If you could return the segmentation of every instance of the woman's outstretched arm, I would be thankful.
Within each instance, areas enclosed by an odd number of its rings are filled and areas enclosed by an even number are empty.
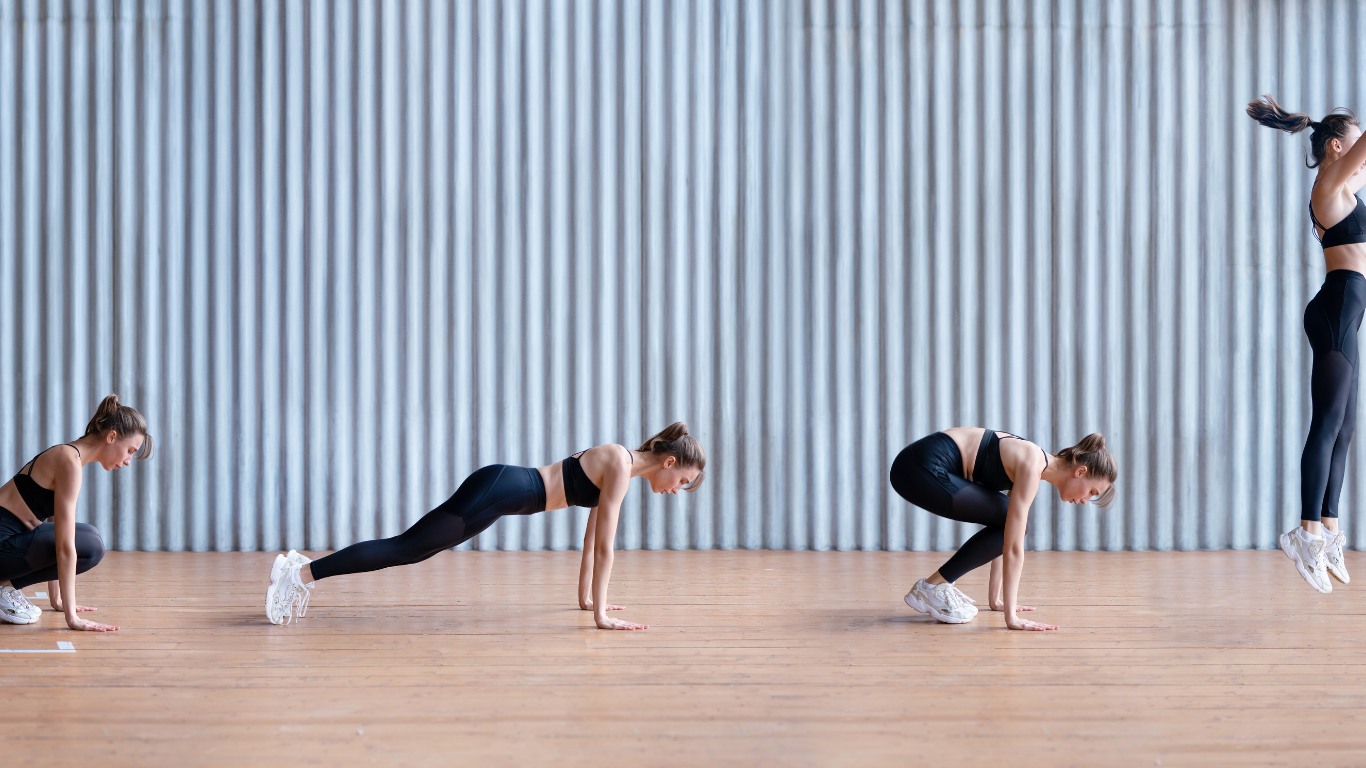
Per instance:
[[[590,511],[584,534],[579,580],[578,599],[579,605],[582,610],[593,610],[592,587],[594,555],[593,550],[595,538],[595,529],[597,517],[597,507],[593,507]],[[624,606],[608,604],[607,610],[624,610]]]

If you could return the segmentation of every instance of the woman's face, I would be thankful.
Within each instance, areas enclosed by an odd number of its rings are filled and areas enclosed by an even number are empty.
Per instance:
[[[1329,140],[1329,147],[1335,150],[1336,155],[1340,156],[1348,152],[1360,137],[1362,132],[1360,127],[1355,125],[1349,125],[1346,130],[1345,135],[1341,137],[1336,137]]]
[[[105,442],[96,455],[96,459],[106,471],[128,467],[135,456],[140,451],[146,437],[138,433],[120,438],[112,431],[106,434]]]
[[[678,465],[675,456],[669,456],[664,459],[663,464],[648,476],[652,491],[656,493],[667,494],[676,494],[695,481],[700,472],[697,468],[683,468]]]
[[[1099,497],[1109,489],[1110,485],[1108,481],[1093,478],[1088,475],[1085,467],[1076,467],[1071,474],[1061,483],[1056,487],[1062,501],[1075,504],[1084,504]]]

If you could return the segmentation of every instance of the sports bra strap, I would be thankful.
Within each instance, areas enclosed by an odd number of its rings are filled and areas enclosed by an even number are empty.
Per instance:
[[[985,430],[982,442],[979,446],[978,453],[986,446],[990,435],[994,435],[997,431],[988,429]],[[1002,432],[1009,439],[1027,440],[1024,437],[1007,432]],[[1039,447],[1045,458],[1045,463],[1047,467],[1049,461],[1050,455],[1042,446],[1035,446]]]
[[[31,476],[31,469],[38,459],[47,452],[57,447],[64,446],[72,447],[76,451],[79,459],[81,457],[81,453],[78,447],[71,443],[64,443],[51,446],[33,457],[29,462],[22,467],[19,473],[27,476]],[[30,470],[25,473],[25,469]]]

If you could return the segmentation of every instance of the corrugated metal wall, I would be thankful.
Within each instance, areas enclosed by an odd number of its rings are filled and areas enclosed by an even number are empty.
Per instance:
[[[630,497],[619,536],[626,547],[953,548],[966,531],[904,504],[885,482],[890,458],[913,437],[954,424],[991,424],[1060,448],[1092,429],[1107,432],[1122,464],[1122,496],[1110,512],[1039,502],[1029,532],[1035,548],[1266,547],[1297,518],[1298,455],[1307,421],[1307,352],[1299,317],[1323,269],[1303,213],[1312,174],[1301,167],[1304,142],[1253,125],[1241,107],[1264,90],[1307,112],[1363,104],[1363,77],[1348,63],[1366,31],[1366,10],[1354,2],[1028,2],[508,0],[504,2],[0,0],[0,464],[14,468],[43,446],[76,436],[101,395],[112,390],[145,411],[159,440],[156,458],[114,478],[90,469],[81,510],[118,549],[328,548],[401,530],[484,462],[545,463],[597,441],[637,441],[674,418],[688,419],[711,450],[710,481],[689,499]],[[565,511],[503,522],[477,540],[480,548],[574,547],[584,512]],[[1358,547],[1362,459],[1355,450],[1343,512]]]

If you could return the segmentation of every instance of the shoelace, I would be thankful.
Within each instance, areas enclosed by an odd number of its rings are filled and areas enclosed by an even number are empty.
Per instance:
[[[962,608],[964,604],[959,592],[951,584],[945,584],[935,588],[941,600],[947,604],[951,608]]]
[[[293,605],[297,612],[297,617],[301,618],[305,616],[308,608],[311,591],[308,585],[302,585],[302,581],[298,577],[302,567],[312,561],[295,551],[291,550],[286,556],[288,564],[294,569],[292,582],[298,584],[301,595],[294,599]]]
[[[21,591],[16,589],[12,591],[12,598],[15,603],[29,611],[39,610],[27,598]]]
[[[296,587],[298,595],[295,601],[297,609],[297,617],[301,618],[305,616],[307,611],[308,606],[311,595],[311,590],[307,585]]]
[[[20,590],[8,587],[5,591],[5,596],[8,602],[19,612],[27,614],[37,609],[27,599],[26,597]]]
[[[976,605],[975,601],[956,587],[956,585],[953,585],[952,588],[955,593],[964,601],[968,604],[972,605]]]
[[[1343,553],[1341,542],[1344,537],[1340,534],[1336,534],[1329,536],[1325,536],[1325,555],[1328,561],[1336,565],[1342,561]]]
[[[1312,541],[1309,548],[1315,569],[1319,569],[1326,568],[1326,540],[1320,540],[1318,541]]]

